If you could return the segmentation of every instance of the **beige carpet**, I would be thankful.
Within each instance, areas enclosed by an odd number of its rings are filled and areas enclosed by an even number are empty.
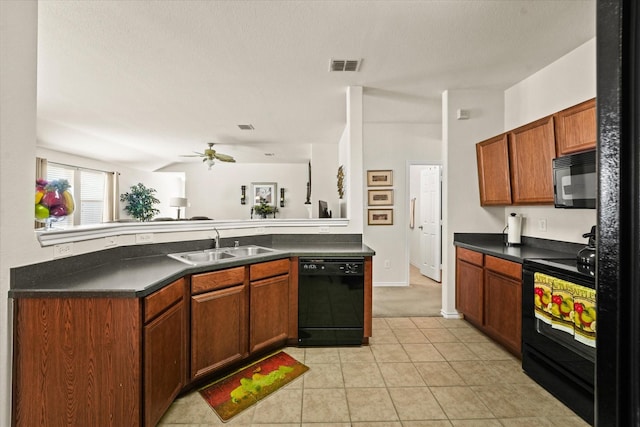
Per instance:
[[[441,308],[441,284],[421,275],[418,268],[410,266],[410,286],[373,286],[373,317],[423,317],[440,316]]]

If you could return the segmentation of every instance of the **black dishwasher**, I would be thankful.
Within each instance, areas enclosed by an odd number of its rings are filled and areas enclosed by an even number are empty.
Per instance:
[[[299,278],[298,287],[298,345],[305,346],[361,345],[363,340],[364,310],[364,258],[300,258],[298,274]]]

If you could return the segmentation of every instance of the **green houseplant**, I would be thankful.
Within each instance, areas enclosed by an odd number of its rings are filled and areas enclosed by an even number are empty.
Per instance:
[[[268,204],[267,200],[263,198],[260,198],[259,204],[255,205],[254,205],[253,209],[255,213],[259,215],[263,218],[265,218],[270,214],[274,214],[279,211],[278,210],[275,206]]]
[[[154,204],[161,203],[154,195],[157,191],[155,189],[146,187],[141,183],[130,187],[129,192],[126,192],[120,196],[120,202],[126,202],[127,204],[124,208],[125,211],[134,218],[140,221],[149,221],[160,212],[159,210],[154,208]]]

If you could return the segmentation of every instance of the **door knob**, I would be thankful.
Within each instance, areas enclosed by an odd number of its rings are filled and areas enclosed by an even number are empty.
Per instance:
[[[421,231],[423,228],[422,224],[421,226],[418,227]]]

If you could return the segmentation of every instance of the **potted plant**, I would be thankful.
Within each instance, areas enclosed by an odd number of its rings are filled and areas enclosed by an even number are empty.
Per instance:
[[[267,200],[263,198],[260,198],[259,203],[260,204],[254,205],[253,210],[256,214],[259,214],[262,218],[266,218],[268,214],[274,214],[279,211],[278,210],[275,206],[268,204]]]
[[[155,189],[146,187],[141,183],[136,184],[138,185],[131,186],[129,192],[120,195],[120,202],[126,202],[127,204],[124,208],[125,211],[134,218],[140,221],[149,221],[160,212],[158,209],[154,208],[154,204],[161,203],[154,195],[157,191]]]

